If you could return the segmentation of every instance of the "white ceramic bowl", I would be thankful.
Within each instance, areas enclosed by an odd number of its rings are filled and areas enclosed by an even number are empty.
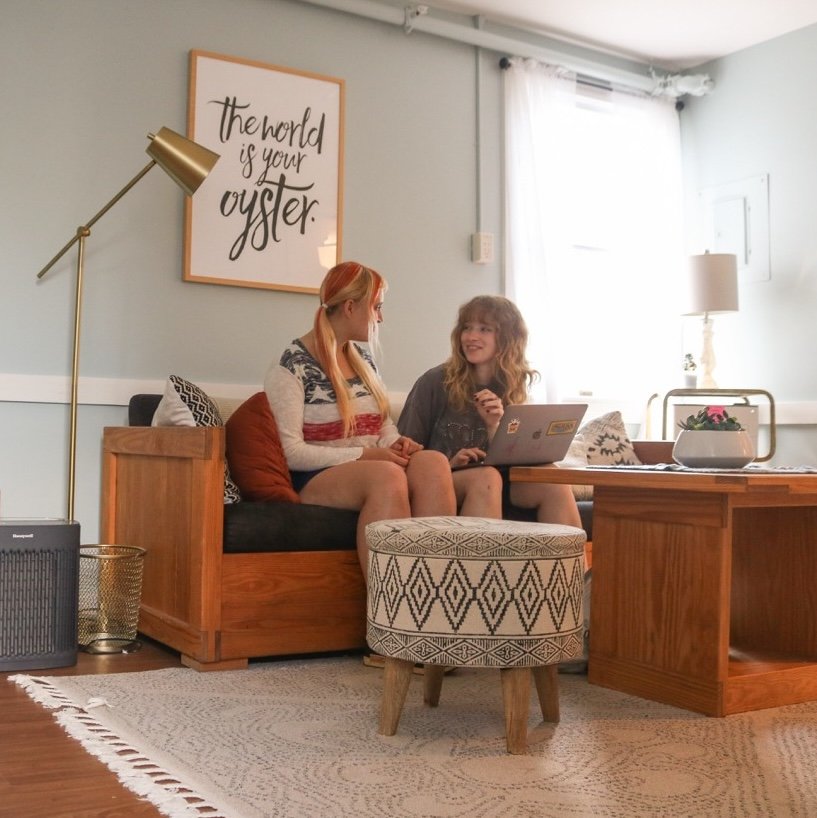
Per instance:
[[[691,468],[741,468],[752,462],[755,457],[754,444],[748,431],[707,431],[681,430],[673,448],[673,459],[681,465]]]

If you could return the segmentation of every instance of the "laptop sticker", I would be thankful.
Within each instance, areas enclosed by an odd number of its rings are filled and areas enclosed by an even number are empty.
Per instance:
[[[553,435],[571,434],[575,432],[579,421],[572,419],[568,420],[555,420],[551,422],[546,433],[548,436]]]

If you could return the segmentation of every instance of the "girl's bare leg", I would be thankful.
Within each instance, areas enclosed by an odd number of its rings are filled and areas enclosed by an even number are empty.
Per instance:
[[[358,460],[326,469],[311,479],[299,494],[303,502],[359,511],[356,542],[359,560],[365,579],[368,567],[368,549],[365,536],[365,528],[368,523],[384,519],[405,518],[411,516],[408,483],[405,470],[400,466],[386,461],[362,461]]]
[[[411,509],[411,516],[421,517],[434,516],[455,516],[457,507],[450,466],[447,459],[442,453],[429,450],[422,450],[412,455],[406,471]]]
[[[528,483],[511,483],[510,490],[510,499],[513,504],[522,508],[536,509],[537,522],[564,524],[581,528],[581,521],[576,502],[571,487],[567,485]]]
[[[460,516],[466,516],[502,519],[502,478],[499,472],[495,468],[488,466],[479,467],[457,470],[452,473],[457,502]]]

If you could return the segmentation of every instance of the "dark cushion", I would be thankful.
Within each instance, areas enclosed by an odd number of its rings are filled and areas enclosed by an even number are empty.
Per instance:
[[[162,394],[136,394],[131,397],[128,407],[128,424],[131,426],[151,426],[153,416],[162,398]]]
[[[356,549],[357,512],[307,504],[276,501],[242,501],[241,503],[224,505],[224,553],[344,550]]]

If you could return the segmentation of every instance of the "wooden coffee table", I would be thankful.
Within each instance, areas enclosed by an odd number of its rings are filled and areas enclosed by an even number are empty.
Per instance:
[[[718,473],[589,468],[517,467],[511,470],[511,481],[583,484],[594,485],[593,532],[593,569],[588,680],[592,683],[713,716],[719,716],[817,699],[817,474],[730,472]]]

